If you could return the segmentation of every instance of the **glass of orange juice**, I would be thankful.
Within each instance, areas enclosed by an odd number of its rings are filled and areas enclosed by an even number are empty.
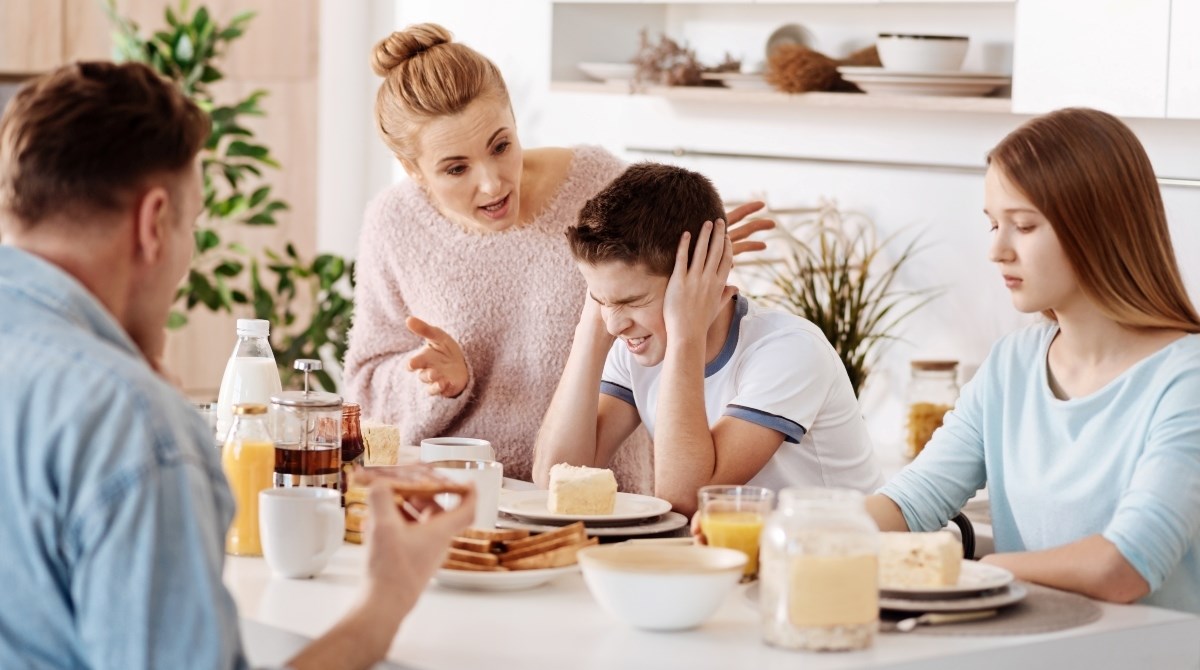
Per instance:
[[[758,571],[759,540],[766,517],[771,512],[775,498],[774,491],[762,487],[752,486],[713,485],[702,487],[698,492],[699,502],[697,513],[700,517],[700,527],[709,545],[737,549],[745,553],[748,558],[744,571],[744,579],[753,579]]]

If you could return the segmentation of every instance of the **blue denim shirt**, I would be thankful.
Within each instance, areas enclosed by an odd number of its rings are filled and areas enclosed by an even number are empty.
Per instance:
[[[222,582],[224,535],[232,518],[234,503],[206,426],[185,399],[155,374],[115,319],[80,283],[54,265],[18,249],[0,245],[0,666],[40,668],[240,668],[246,665],[241,648],[235,604]]]

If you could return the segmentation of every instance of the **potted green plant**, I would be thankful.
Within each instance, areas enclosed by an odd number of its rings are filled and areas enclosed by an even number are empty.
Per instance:
[[[808,217],[799,222],[783,235],[789,251],[779,262],[766,264],[766,273],[773,290],[757,298],[808,319],[820,328],[836,350],[848,374],[855,394],[859,395],[882,348],[888,341],[895,340],[899,324],[935,297],[937,293],[929,288],[900,289],[896,281],[901,269],[918,251],[919,236],[900,248],[899,253],[890,259],[885,252],[897,244],[896,234],[880,239],[872,221],[863,214],[839,211],[835,203],[824,202]]]
[[[293,373],[291,363],[298,358],[320,358],[340,364],[345,354],[352,310],[353,262],[334,254],[321,254],[312,259],[302,258],[290,242],[280,252],[268,248],[256,253],[229,238],[234,226],[275,226],[289,204],[274,197],[265,172],[281,167],[268,148],[257,141],[243,119],[264,114],[260,102],[268,93],[257,89],[241,100],[230,103],[217,102],[209,87],[225,77],[218,66],[229,45],[242,36],[255,13],[243,12],[221,26],[202,5],[192,11],[187,0],[164,10],[164,28],[144,35],[135,22],[119,14],[114,0],[103,0],[113,28],[115,60],[145,62],[174,83],[212,117],[213,129],[202,155],[205,215],[196,225],[196,253],[168,325],[177,329],[186,324],[189,311],[201,307],[216,312],[252,312],[254,317],[272,321],[272,346],[285,385]],[[326,370],[315,373],[323,389],[335,390],[335,380]]]

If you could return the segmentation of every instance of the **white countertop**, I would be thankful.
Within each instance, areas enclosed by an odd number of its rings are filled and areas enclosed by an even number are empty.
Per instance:
[[[542,587],[516,592],[474,592],[450,590],[431,584],[401,628],[388,654],[401,667],[422,668],[623,669],[630,668],[704,668],[805,669],[887,667],[958,670],[1061,668],[1200,668],[1200,617],[1151,607],[1102,604],[1103,618],[1084,627],[1043,635],[979,637],[880,634],[871,650],[851,653],[819,654],[774,649],[761,642],[757,613],[741,585],[731,593],[716,614],[698,629],[673,634],[637,631],[610,617],[593,600],[579,574],[570,574]],[[225,579],[241,612],[247,653],[254,665],[281,664],[304,642],[299,636],[316,637],[328,629],[358,601],[366,553],[364,547],[348,544],[340,549],[327,569],[314,580],[289,580],[272,577],[263,559],[226,557]]]

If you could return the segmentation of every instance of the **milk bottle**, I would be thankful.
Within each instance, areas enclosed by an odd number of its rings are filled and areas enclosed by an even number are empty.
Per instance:
[[[234,405],[247,403],[268,404],[272,395],[280,394],[282,390],[279,374],[269,341],[269,321],[256,319],[237,319],[237,342],[225,369],[218,397],[217,438],[223,442],[232,423]]]

